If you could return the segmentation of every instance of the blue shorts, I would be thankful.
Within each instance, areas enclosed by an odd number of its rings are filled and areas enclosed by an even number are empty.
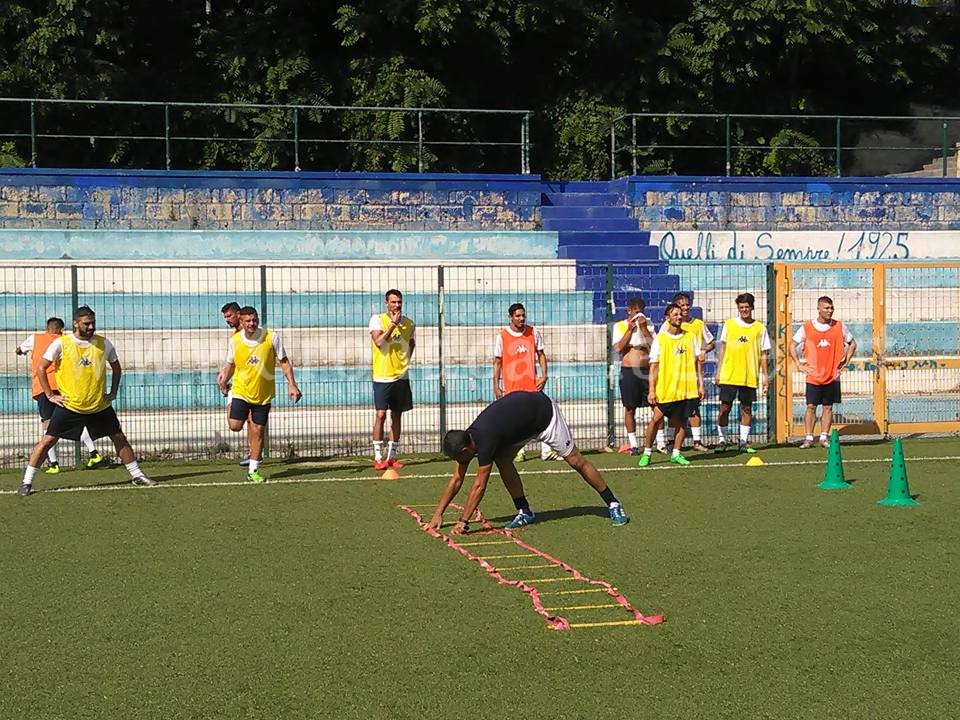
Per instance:
[[[375,409],[379,411],[389,410],[400,413],[409,411],[413,409],[412,394],[409,379],[405,378],[391,382],[373,382]]]
[[[266,427],[271,406],[270,404],[260,405],[251,404],[240,398],[234,397],[231,401],[228,418],[245,422],[249,419],[253,424]]]

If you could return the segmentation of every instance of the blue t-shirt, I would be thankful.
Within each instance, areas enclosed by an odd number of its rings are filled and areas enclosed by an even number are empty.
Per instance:
[[[521,444],[541,434],[549,425],[553,418],[553,408],[551,399],[541,392],[515,391],[504,396],[490,405],[477,416],[473,423],[467,430],[476,446],[476,456],[480,466],[489,465],[501,449]]]

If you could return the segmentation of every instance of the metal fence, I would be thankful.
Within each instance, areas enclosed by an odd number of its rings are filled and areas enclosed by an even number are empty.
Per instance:
[[[0,98],[0,141],[10,141],[12,150],[34,167],[59,167],[68,156],[74,167],[133,167],[143,169],[249,169],[318,170],[351,169],[425,172],[484,166],[487,172],[530,172],[530,111],[451,108],[280,105],[229,103],[205,103],[17,98]]]
[[[625,439],[610,328],[633,295],[646,300],[648,316],[658,321],[678,290],[692,293],[695,316],[702,317],[715,335],[722,321],[736,314],[735,296],[748,291],[756,297],[755,317],[767,324],[775,346],[772,393],[754,412],[754,441],[795,437],[802,407],[802,380],[785,361],[786,339],[800,321],[813,316],[816,296],[833,295],[838,318],[848,322],[860,346],[845,380],[839,422],[854,425],[872,422],[870,432],[960,428],[958,301],[960,297],[960,266],[937,267],[910,263],[838,265],[772,265],[758,262],[594,264],[555,261],[443,264],[397,261],[389,264],[323,263],[248,265],[96,263],[0,264],[3,359],[0,368],[0,466],[21,465],[39,432],[35,405],[30,396],[29,358],[15,356],[12,349],[53,315],[69,320],[74,307],[87,303],[97,312],[98,330],[116,345],[125,374],[115,407],[136,451],[144,457],[234,457],[242,453],[243,437],[227,431],[225,403],[213,380],[225,357],[230,334],[218,309],[229,300],[258,307],[263,325],[280,333],[304,396],[297,406],[288,401],[282,376],[270,421],[269,457],[369,455],[373,419],[368,320],[384,308],[383,292],[394,287],[404,292],[404,312],[417,323],[417,347],[411,372],[415,409],[404,417],[401,453],[437,452],[443,431],[465,427],[493,399],[492,364],[495,336],[507,322],[507,309],[513,302],[525,303],[529,323],[543,330],[549,369],[546,391],[560,403],[581,448],[614,448]],[[707,442],[715,438],[717,401],[715,353],[706,361],[707,397],[701,408]],[[885,393],[881,410],[876,406],[878,387]],[[649,416],[640,411],[641,429]]]

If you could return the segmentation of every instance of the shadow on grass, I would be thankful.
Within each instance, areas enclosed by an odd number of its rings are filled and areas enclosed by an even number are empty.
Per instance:
[[[128,478],[109,482],[98,482],[87,484],[62,484],[57,486],[34,489],[34,493],[65,491],[88,489],[118,487],[132,484],[132,479]],[[173,481],[196,478],[211,475],[219,475],[223,472],[219,470],[199,470],[189,472],[160,476],[148,475],[155,483],[160,484]]]
[[[536,511],[536,523],[540,523],[569,518],[592,515],[605,518],[609,518],[608,510],[604,507],[600,506],[578,506],[556,510],[552,510]],[[488,519],[492,524],[496,526],[505,524],[513,519],[514,515],[510,515]]]

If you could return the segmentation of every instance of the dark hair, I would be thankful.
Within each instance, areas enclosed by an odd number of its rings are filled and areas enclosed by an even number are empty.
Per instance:
[[[466,430],[449,430],[443,438],[442,447],[444,455],[452,459],[456,459],[470,443],[470,437]]]
[[[252,315],[258,317],[258,312],[254,307],[250,306],[245,306],[239,309],[238,314],[242,316],[247,316]]]
[[[664,310],[664,318],[666,318],[673,309],[681,309],[679,305],[674,302],[672,302],[666,306]]]
[[[59,328],[61,330],[63,330],[65,326],[64,320],[58,317],[51,317],[47,319],[46,324],[47,329],[51,329],[51,326]]]
[[[679,300],[684,299],[692,303],[692,298],[689,293],[685,292],[679,292],[674,295],[673,300],[672,298],[673,303],[677,303]]]
[[[645,309],[645,303],[643,299],[637,296],[628,299],[627,304],[627,309],[635,307],[641,310]]]
[[[81,317],[95,317],[95,313],[88,305],[84,305],[77,308],[74,313],[73,318],[75,321]]]
[[[517,310],[524,310],[525,313],[525,306],[521,303],[514,303],[509,306],[508,311],[508,316],[512,316]]]
[[[749,304],[750,308],[753,309],[755,304],[755,297],[750,293],[740,293],[735,299],[735,304],[740,305],[738,304],[744,303]]]
[[[386,292],[384,297],[385,301],[389,301],[390,295],[396,295],[402,301],[403,295],[399,290],[395,289],[390,289]]]
[[[220,310],[221,314],[230,311],[237,313],[241,310],[241,306],[236,302],[230,302],[223,305]]]
[[[828,296],[822,296],[818,298],[817,302],[818,304],[822,302],[827,303],[833,305],[833,300]]]

